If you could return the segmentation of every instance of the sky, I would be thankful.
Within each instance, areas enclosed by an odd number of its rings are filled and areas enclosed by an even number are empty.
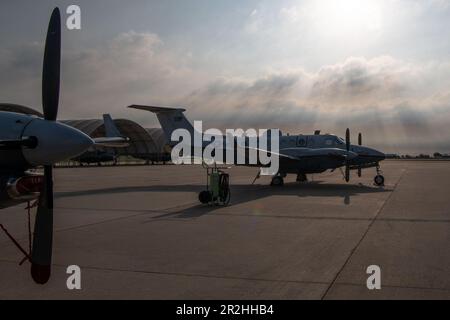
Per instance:
[[[64,25],[68,15],[64,12],[71,3],[81,7],[81,30],[63,30],[62,86],[59,119],[100,118],[103,113],[111,113],[114,118],[129,118],[146,127],[158,127],[158,122],[153,114],[125,108],[131,104],[139,104],[186,107],[189,120],[204,120],[204,128],[279,128],[286,134],[310,134],[316,129],[340,135],[349,127],[356,142],[357,132],[362,132],[364,143],[390,153],[415,153],[450,152],[450,0],[248,0],[244,1],[200,0],[181,1],[117,0],[62,1],[2,0],[0,6],[0,101],[21,104],[41,110],[40,84],[44,41],[49,17],[53,6],[60,6]]]

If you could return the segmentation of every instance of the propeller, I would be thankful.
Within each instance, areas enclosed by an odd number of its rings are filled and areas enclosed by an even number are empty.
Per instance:
[[[362,133],[359,133],[358,136],[358,145],[361,146],[362,146]],[[361,177],[362,175],[362,170],[360,166],[358,169],[358,177]]]
[[[345,181],[348,182],[350,181],[350,168],[347,158],[345,161]],[[346,133],[346,148],[347,152],[350,152],[351,143],[350,140],[350,130],[351,129],[347,128]]]
[[[31,256],[31,274],[34,281],[39,284],[44,284],[49,280],[51,271],[53,227],[53,166],[47,164],[44,168],[44,181],[43,188],[40,193],[34,228],[33,244]],[[44,119],[48,121],[55,121],[57,117],[58,109],[60,85],[61,42],[61,20],[59,8],[55,8],[52,13],[47,33],[43,65],[42,86],[42,103],[44,115]]]

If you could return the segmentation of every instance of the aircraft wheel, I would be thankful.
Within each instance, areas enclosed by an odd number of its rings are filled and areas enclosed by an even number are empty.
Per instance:
[[[380,186],[384,186],[384,182],[385,180],[384,176],[380,175],[376,175],[378,176],[375,176],[374,181],[375,185]]]
[[[308,182],[308,178],[307,178],[306,174],[300,173],[302,174],[298,174],[297,177],[296,181],[299,182]]]
[[[271,182],[271,186],[282,186],[284,185],[284,181],[282,177],[280,176],[276,176],[274,177],[273,177]]]

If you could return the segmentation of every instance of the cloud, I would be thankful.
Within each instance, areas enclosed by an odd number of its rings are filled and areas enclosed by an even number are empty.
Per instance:
[[[261,30],[263,26],[263,17],[259,10],[258,9],[254,9],[250,14],[244,26],[244,32],[248,34],[254,34]]]
[[[120,34],[110,41],[94,49],[71,50],[63,52],[63,70],[61,104],[61,118],[99,118],[102,113],[109,112],[114,116],[130,118],[146,126],[158,125],[153,114],[127,110],[125,106],[133,103],[184,106],[188,109],[188,117],[192,120],[206,120],[205,127],[277,128],[293,133],[309,133],[316,129],[343,134],[346,127],[351,127],[354,132],[364,132],[366,142],[387,151],[409,150],[450,151],[450,64],[434,61],[421,64],[399,60],[389,56],[380,56],[372,58],[350,57],[340,62],[323,66],[313,71],[297,68],[289,68],[261,73],[257,76],[244,78],[238,74],[227,77],[209,74],[207,70],[192,67],[191,54],[169,48],[157,34],[130,32]],[[40,110],[40,82],[43,48],[41,44],[33,43],[0,51],[0,94],[5,102],[21,103]]]
[[[206,86],[191,93],[190,98],[197,97],[205,101],[213,101],[220,104],[233,99],[250,104],[258,104],[269,101],[290,100],[302,105],[309,106],[328,111],[363,109],[374,106],[384,109],[390,109],[400,104],[417,102],[426,103],[436,103],[436,100],[448,99],[446,91],[450,84],[450,64],[434,63],[419,65],[397,60],[389,56],[381,56],[370,59],[359,57],[351,57],[339,63],[323,66],[313,73],[302,69],[290,69],[267,74],[261,77],[252,79],[224,78],[213,81]],[[438,77],[439,81],[431,80]]]
[[[404,98],[408,91],[411,87],[413,78],[416,78],[418,70],[412,65],[394,59],[388,56],[383,56],[372,59],[367,59],[359,57],[350,57],[343,62],[333,65],[322,67],[316,74],[312,75],[312,79],[311,98],[315,101],[323,102],[325,104],[345,104],[354,106],[360,104],[376,104],[391,103],[393,99]]]
[[[146,103],[173,95],[174,90],[178,95],[188,91],[190,87],[195,85],[197,77],[192,77],[193,73],[186,65],[186,60],[189,59],[188,55],[176,55],[165,47],[163,42],[156,34],[148,33],[138,33],[132,31],[118,35],[105,47],[95,50],[70,53],[66,56],[64,77],[67,93],[73,99],[80,100],[80,95],[85,96],[84,101],[92,101],[93,103],[114,104],[116,109],[124,107],[127,102]]]
[[[98,118],[103,112],[110,112],[117,117],[127,117],[130,111],[124,107],[133,103],[150,104],[171,100],[166,97],[184,96],[199,86],[203,78],[201,72],[195,72],[188,66],[191,58],[188,54],[174,52],[166,48],[164,43],[156,34],[131,31],[117,35],[114,39],[96,48],[63,50],[60,108],[59,118]],[[3,101],[23,104],[41,110],[41,84],[43,44],[32,43],[1,50],[0,55],[0,95]],[[132,114],[130,118],[138,119],[138,114]],[[145,119],[155,119],[150,114]],[[151,123],[156,126],[156,120]]]
[[[441,10],[444,9],[448,9],[450,6],[450,0],[429,0],[428,6],[429,5],[436,8]],[[423,1],[420,1],[421,4],[425,6],[427,5],[427,3]]]
[[[408,151],[426,150],[430,151],[436,148],[450,149],[450,89],[450,65],[437,63],[419,65],[397,60],[388,56],[382,56],[371,59],[360,57],[351,57],[342,62],[322,67],[315,72],[307,72],[302,69],[280,72],[253,79],[221,79],[193,92],[180,100],[189,105],[189,116],[193,119],[206,119],[210,126],[224,127],[224,123],[240,127],[277,128],[294,133],[307,133],[320,128],[326,131],[342,134],[347,127],[365,133],[365,141],[388,151],[397,152],[399,148]],[[438,76],[439,80],[430,81]]]
[[[10,101],[7,99],[14,99],[17,95],[22,96],[24,102],[34,106],[40,106],[40,100],[36,101],[31,100],[29,97],[40,93],[40,83],[42,59],[36,57],[43,57],[43,45],[38,43],[28,43],[30,44],[21,45],[10,48],[0,49],[0,96],[3,101]]]
[[[292,99],[292,93],[300,80],[298,73],[286,73],[284,74],[273,74],[252,80],[232,79],[222,79],[215,81],[203,88],[194,91],[181,99],[190,106],[189,110],[192,116],[207,120],[208,124],[223,128],[231,123],[237,127],[284,128],[286,117],[293,116],[300,120],[296,124],[307,121],[313,121],[315,111],[300,107]],[[301,117],[297,117],[299,112],[303,113]]]

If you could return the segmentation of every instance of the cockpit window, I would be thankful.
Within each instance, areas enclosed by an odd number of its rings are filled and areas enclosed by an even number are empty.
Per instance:
[[[336,139],[337,143],[343,145],[341,144],[345,144],[345,140],[340,137],[336,137]]]
[[[332,146],[333,144],[333,140],[331,139],[326,139],[325,141],[325,145],[328,146]]]

